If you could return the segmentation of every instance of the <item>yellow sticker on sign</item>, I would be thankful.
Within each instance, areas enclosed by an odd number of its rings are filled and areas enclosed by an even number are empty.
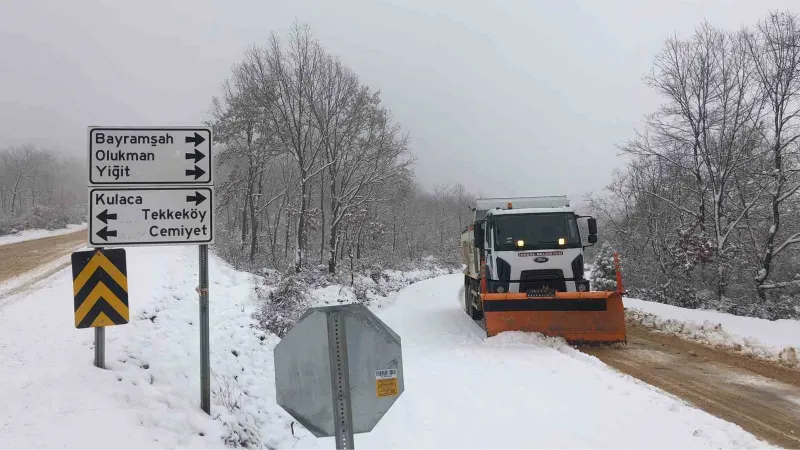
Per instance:
[[[384,369],[375,371],[376,383],[376,393],[377,397],[397,396],[399,391],[398,386],[397,369]]]
[[[398,395],[398,382],[397,378],[389,378],[385,379],[380,379],[376,380],[376,391],[377,397],[383,397],[394,396]]]

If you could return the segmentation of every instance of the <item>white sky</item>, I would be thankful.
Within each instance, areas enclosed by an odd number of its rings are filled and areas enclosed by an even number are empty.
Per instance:
[[[87,125],[193,125],[206,118],[212,97],[248,45],[265,43],[271,29],[285,35],[294,20],[308,23],[329,52],[338,55],[361,76],[363,82],[381,91],[385,103],[411,134],[418,180],[425,186],[459,183],[486,196],[569,195],[576,200],[586,191],[599,191],[609,181],[612,169],[623,164],[614,146],[631,137],[642,116],[655,108],[659,99],[641,82],[664,38],[672,33],[688,36],[702,20],[731,29],[755,22],[773,9],[800,11],[798,0],[682,1],[675,0],[585,1],[382,1],[374,0],[344,1],[222,0],[170,1],[0,0],[0,146],[31,143],[84,155]]]

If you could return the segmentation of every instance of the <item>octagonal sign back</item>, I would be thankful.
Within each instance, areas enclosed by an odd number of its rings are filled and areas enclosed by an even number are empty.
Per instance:
[[[329,342],[328,314],[338,311],[344,320],[349,377],[353,433],[369,433],[404,391],[404,383],[400,337],[366,307],[360,303],[337,306],[310,308],[278,344],[274,352],[277,403],[317,437],[334,436],[334,392],[332,384],[331,361],[335,343]]]

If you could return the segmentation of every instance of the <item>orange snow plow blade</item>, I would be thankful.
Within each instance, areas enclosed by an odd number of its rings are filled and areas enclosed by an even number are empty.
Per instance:
[[[611,291],[593,292],[556,292],[554,296],[544,297],[529,297],[524,293],[482,293],[483,311],[487,336],[491,337],[505,331],[537,332],[548,336],[561,337],[574,344],[610,343],[626,342],[626,326],[621,292]]]

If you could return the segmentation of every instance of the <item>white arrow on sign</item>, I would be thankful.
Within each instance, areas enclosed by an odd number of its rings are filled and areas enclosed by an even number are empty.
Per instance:
[[[89,188],[89,210],[90,214],[89,245],[94,247],[103,246],[137,246],[191,244],[214,244],[213,212],[214,208],[214,187],[195,187],[129,188]]]
[[[89,127],[89,185],[142,185],[146,184],[189,185],[213,185],[211,155],[212,131],[210,127]]]

